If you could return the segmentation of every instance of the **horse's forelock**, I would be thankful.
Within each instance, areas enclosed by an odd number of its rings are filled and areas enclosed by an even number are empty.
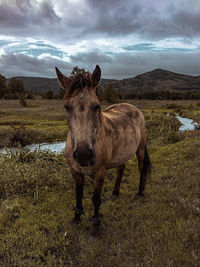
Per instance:
[[[88,86],[88,87],[92,85],[91,79],[91,75],[89,74],[84,75],[82,74],[78,74],[74,76],[71,81],[70,90],[70,94],[74,92],[76,90],[80,91],[87,86]]]

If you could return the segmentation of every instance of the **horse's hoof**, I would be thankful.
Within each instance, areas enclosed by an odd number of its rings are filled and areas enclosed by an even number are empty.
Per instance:
[[[98,217],[94,216],[90,217],[88,220],[89,222],[93,222],[93,225],[98,227],[100,225],[101,219],[102,217],[103,219],[103,214],[99,214],[99,216]]]
[[[101,235],[100,230],[98,226],[93,225],[93,226],[91,230],[91,234],[90,232],[92,239],[96,238],[94,239],[99,238],[101,237]]]
[[[80,224],[81,221],[79,217],[79,219],[77,218],[73,218],[71,221],[71,222],[72,225],[76,225]]]
[[[141,198],[145,196],[144,193],[137,193],[136,195],[136,199],[137,199]]]
[[[75,207],[73,207],[73,209],[75,212],[75,214],[79,216],[84,215],[84,213],[83,209],[79,209]]]
[[[117,194],[112,194],[110,198],[111,200],[115,200],[119,197],[119,193]]]

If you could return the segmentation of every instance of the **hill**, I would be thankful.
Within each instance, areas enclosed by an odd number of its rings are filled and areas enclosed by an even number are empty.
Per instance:
[[[115,88],[119,91],[129,91],[136,90],[134,91],[151,90],[200,90],[200,76],[192,76],[180,74],[165,70],[159,69],[155,69],[155,70],[139,75],[133,78],[124,79],[119,81],[115,82]]]
[[[53,78],[35,77],[15,77],[15,78],[23,81],[24,82],[24,86],[26,90],[31,91],[37,93],[42,93],[48,90],[52,90],[55,93],[57,93],[59,89],[59,85],[58,80],[57,78]],[[109,79],[102,79],[101,81],[101,85],[104,86],[111,82],[115,82],[117,80]],[[10,79],[6,79],[6,84],[8,84]]]
[[[180,74],[165,70],[159,69],[155,69],[155,70],[139,75],[138,76],[121,80],[107,79],[101,79],[101,86],[105,87],[108,83],[112,82],[114,86],[117,91],[132,91],[155,90],[200,90],[200,76],[193,76]],[[21,80],[25,83],[24,84],[26,90],[32,91],[37,93],[41,93],[46,91],[51,90],[57,93],[59,89],[59,86],[57,78],[28,77],[14,77]],[[10,81],[7,79],[7,83]]]

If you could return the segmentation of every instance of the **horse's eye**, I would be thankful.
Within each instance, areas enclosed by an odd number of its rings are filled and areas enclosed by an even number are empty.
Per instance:
[[[71,107],[69,105],[65,104],[64,107],[66,110],[66,111],[70,111],[71,109]]]
[[[93,111],[96,112],[100,109],[100,105],[96,105],[93,107]]]

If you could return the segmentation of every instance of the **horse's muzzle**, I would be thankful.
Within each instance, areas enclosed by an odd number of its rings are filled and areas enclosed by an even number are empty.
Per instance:
[[[73,157],[80,165],[81,166],[91,166],[95,164],[95,154],[94,149],[88,148],[90,147],[86,144],[82,144],[78,146],[77,146],[76,150],[73,153]]]

